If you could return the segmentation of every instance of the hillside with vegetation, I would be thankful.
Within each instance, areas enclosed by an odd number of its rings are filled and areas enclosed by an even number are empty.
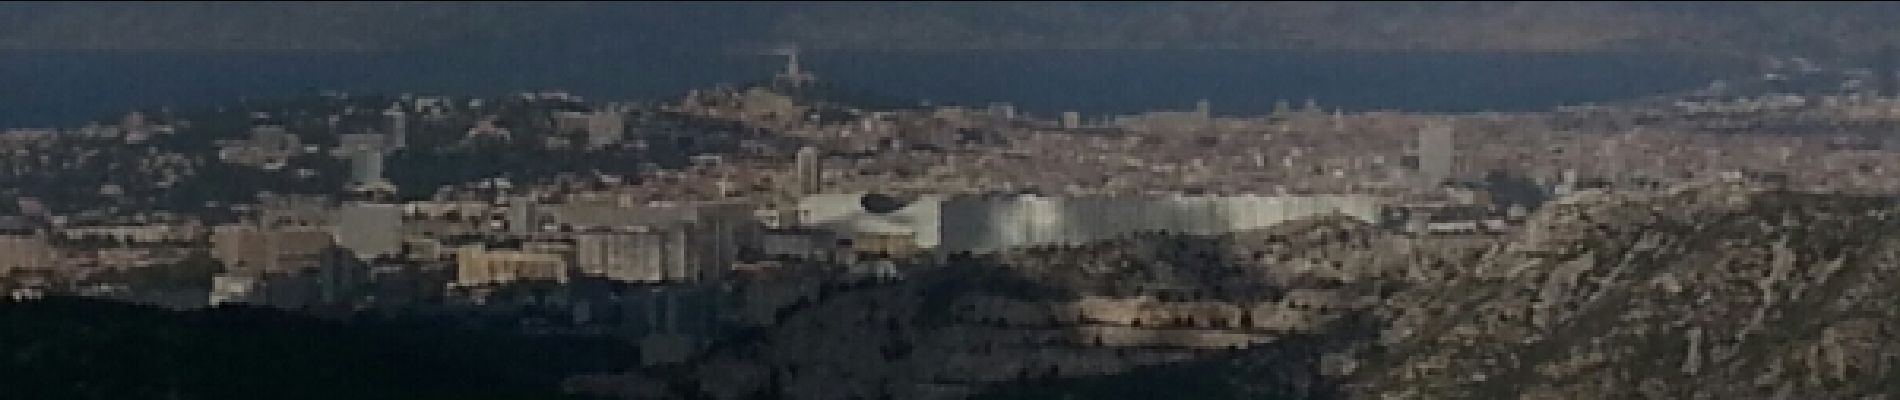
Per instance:
[[[1092,245],[1029,249],[912,277],[901,283],[860,288],[814,299],[753,337],[687,363],[584,382],[594,388],[673,382],[672,390],[588,390],[628,398],[742,398],[933,398],[959,390],[979,398],[1416,399],[1494,399],[1875,398],[1895,391],[1897,325],[1884,315],[1900,300],[1894,274],[1900,203],[1881,197],[1713,188],[1566,202],[1537,212],[1523,233],[1455,238],[1410,237],[1340,220],[1315,220],[1214,239],[1156,235]],[[1273,325],[1295,313],[1314,316],[1304,328]],[[1298,299],[1286,313],[1258,312],[1286,299]],[[1251,343],[1221,341],[1220,337],[1248,337]]]

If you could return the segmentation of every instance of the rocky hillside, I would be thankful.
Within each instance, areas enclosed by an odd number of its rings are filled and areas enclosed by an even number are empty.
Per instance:
[[[1381,310],[1391,324],[1380,346],[1360,355],[1366,367],[1350,376],[1356,393],[1368,398],[1515,398],[1538,399],[1597,398],[1861,398],[1895,391],[1896,323],[1887,316],[1900,299],[1900,233],[1899,209],[1891,199],[1817,194],[1699,192],[1566,207],[1538,222],[1533,235],[1508,244],[1468,268],[1475,274],[1402,292]]]
[[[1346,220],[1308,220],[1266,231],[1211,238],[1152,235],[1084,246],[1030,249],[830,295],[762,330],[752,341],[727,345],[684,365],[576,380],[573,387],[628,397],[797,398],[1149,398],[1190,395],[1194,398],[1313,399],[1348,398],[1451,399],[1476,398],[1579,399],[1620,398],[1859,398],[1893,392],[1897,326],[1885,312],[1899,303],[1900,207],[1886,198],[1713,187],[1669,193],[1572,198],[1538,212],[1523,232],[1483,237],[1405,237]]]

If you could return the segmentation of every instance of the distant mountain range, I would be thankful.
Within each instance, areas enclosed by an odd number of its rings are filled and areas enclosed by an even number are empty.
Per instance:
[[[376,50],[434,48],[751,48],[789,42],[812,48],[913,50],[938,49],[1177,48],[1596,51],[1664,51],[1754,55],[1767,53],[1821,56],[1868,54],[1900,41],[1900,4],[1873,2],[1111,2],[960,3],[946,2],[725,2],[721,3],[495,2],[18,2],[0,4],[0,49]]]

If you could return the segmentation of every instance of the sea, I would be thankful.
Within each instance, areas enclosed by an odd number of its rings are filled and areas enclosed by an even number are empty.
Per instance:
[[[1191,108],[1198,99],[1209,99],[1215,115],[1262,114],[1282,100],[1298,108],[1310,99],[1325,109],[1431,112],[1536,111],[1563,105],[1608,102],[1689,90],[1746,71],[1744,63],[1687,55],[1621,53],[1249,51],[1229,50],[1075,50],[1057,51],[805,51],[801,66],[829,84],[879,96],[940,104],[1012,103],[1023,112],[1047,115],[1068,111],[1094,115]],[[783,67],[783,56],[715,51],[531,51],[315,52],[70,51],[0,51],[0,128],[77,126],[89,120],[113,120],[127,111],[203,107],[249,98],[283,97],[319,90],[366,93],[490,96],[529,91],[562,91],[601,101],[666,101],[696,87],[762,80]]]

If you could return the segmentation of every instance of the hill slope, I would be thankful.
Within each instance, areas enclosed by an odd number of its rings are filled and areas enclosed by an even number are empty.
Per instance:
[[[1900,281],[1892,278],[1900,267],[1900,224],[1893,199],[1796,193],[1758,193],[1724,200],[1674,195],[1619,205],[1580,207],[1572,217],[1543,221],[1543,229],[1565,239],[1520,240],[1486,256],[1472,275],[1430,288],[1403,292],[1391,302],[1389,341],[1380,354],[1363,358],[1369,367],[1353,377],[1360,394],[1400,395],[1404,398],[1852,398],[1893,392],[1900,325],[1888,316],[1900,300]]]
[[[971,394],[1002,398],[1467,399],[1861,398],[1896,392],[1900,324],[1887,316],[1900,299],[1900,204],[1894,198],[1712,187],[1671,193],[1629,194],[1559,204],[1538,212],[1525,232],[1490,237],[1405,237],[1344,220],[1315,220],[1217,238],[1147,236],[1082,246],[1031,249],[912,277],[908,281],[822,296],[761,332],[756,341],[725,348],[682,366],[601,379],[651,383],[682,372],[686,383],[730,396],[943,398]]]

